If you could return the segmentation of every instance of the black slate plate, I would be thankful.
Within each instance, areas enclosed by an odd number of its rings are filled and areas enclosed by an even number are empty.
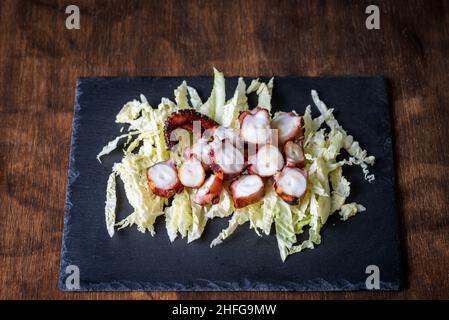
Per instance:
[[[347,167],[345,172],[352,185],[351,201],[356,201],[367,207],[366,211],[344,222],[336,215],[332,216],[322,230],[322,244],[314,249],[290,256],[283,264],[280,259],[275,236],[259,237],[245,225],[238,228],[234,235],[217,247],[209,249],[210,242],[227,224],[228,219],[216,219],[208,223],[202,238],[187,246],[185,239],[170,243],[165,229],[163,216],[157,221],[155,237],[140,233],[133,227],[120,231],[111,240],[107,233],[104,220],[105,185],[113,163],[120,161],[120,150],[103,159],[103,164],[98,163],[95,156],[107,142],[119,134],[120,126],[113,121],[123,104],[144,94],[152,106],[156,106],[162,96],[173,98],[173,90],[185,79],[206,98],[213,84],[211,77],[170,78],[143,77],[139,78],[81,78],[77,84],[68,184],[59,280],[60,289],[66,290],[67,266],[76,265],[80,272],[80,290],[119,291],[262,290],[292,290],[296,291],[351,290],[366,289],[366,266],[377,265],[380,271],[380,289],[395,290],[400,289],[402,276],[395,209],[394,176],[389,110],[385,80],[381,77],[328,77],[322,78],[282,77],[275,80],[273,104],[286,111],[294,109],[301,113],[308,104],[313,104],[309,93],[312,88],[318,90],[321,99],[334,108],[337,119],[377,160],[372,172],[376,174],[376,182],[369,184],[363,180],[359,167]],[[122,218],[132,211],[119,184],[118,217]],[[228,97],[233,93],[237,79],[229,78],[226,83]]]

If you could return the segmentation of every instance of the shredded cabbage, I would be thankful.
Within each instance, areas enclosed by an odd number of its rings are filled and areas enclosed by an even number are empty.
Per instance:
[[[219,123],[222,123],[223,117],[223,111],[226,97],[225,90],[225,79],[223,74],[214,68],[214,81],[213,88],[211,94],[209,98],[203,105],[198,108],[199,112],[210,117]]]
[[[188,231],[188,243],[200,238],[203,232],[207,222],[208,218],[204,213],[203,207],[200,206],[192,201],[191,200],[192,219],[192,223]]]
[[[232,217],[229,221],[229,224],[227,228],[222,230],[218,236],[218,237],[213,240],[210,245],[211,248],[221,243],[233,233],[239,225],[243,224],[249,220],[248,209],[248,207],[246,207],[242,209],[236,209],[233,213]]]
[[[182,192],[175,195],[171,206],[165,209],[166,223],[166,228],[171,242],[173,242],[177,236],[178,231],[182,238],[186,237],[189,230],[192,224],[193,219],[192,216],[192,208],[190,198],[188,191],[185,188]]]
[[[265,108],[269,111],[271,110],[271,99],[273,86],[274,82],[274,78],[271,78],[268,83],[260,82],[258,78],[252,81],[246,92],[248,94],[255,92],[257,93],[258,97],[258,106]]]
[[[124,183],[125,192],[128,200],[134,211],[127,217],[115,225],[121,229],[136,224],[139,231],[143,233],[148,230],[154,236],[154,225],[156,218],[164,213],[164,209],[165,199],[157,196],[152,193],[148,186],[146,176],[146,168],[152,164],[151,160],[146,156],[135,154],[128,154],[123,158],[122,162],[115,164],[114,169]],[[115,191],[112,186],[108,185],[107,196],[107,203],[108,205],[114,202],[115,195]]]
[[[229,193],[230,192],[225,189],[223,189],[218,203],[210,206],[206,211],[206,217],[210,218],[211,219],[216,217],[223,218],[228,216],[232,214],[234,210],[234,207]]]
[[[147,185],[146,168],[158,162],[173,159],[178,167],[184,160],[183,153],[193,139],[191,133],[181,129],[176,131],[179,142],[170,152],[165,145],[163,128],[164,122],[171,113],[181,109],[194,109],[212,118],[224,127],[239,128],[238,116],[241,112],[249,109],[247,95],[254,92],[258,95],[258,105],[271,111],[271,100],[273,89],[273,77],[267,84],[256,78],[247,87],[243,78],[239,78],[233,96],[226,102],[225,81],[224,74],[215,69],[213,88],[208,99],[203,103],[196,89],[190,86],[184,80],[174,91],[174,101],[164,97],[156,109],[150,106],[145,96],[140,95],[140,101],[134,100],[125,104],[116,117],[116,123],[127,124],[127,131],[108,143],[97,156],[98,160],[119,147],[123,147],[123,157],[121,162],[115,164],[109,177],[106,190],[105,219],[108,233],[112,237],[115,232],[114,228],[121,229],[135,224],[140,232],[148,231],[154,236],[154,224],[158,216],[165,216],[166,228],[171,242],[179,236],[186,239],[189,243],[201,237],[209,219],[230,217],[228,227],[221,231],[211,243],[211,247],[219,244],[232,235],[238,226],[249,222],[249,228],[254,230],[258,236],[269,235],[274,223],[274,228],[281,259],[285,261],[288,255],[307,249],[312,249],[321,242],[321,229],[331,214],[337,212],[345,220],[367,209],[360,204],[347,201],[350,196],[350,182],[343,176],[343,165],[360,165],[366,181],[372,182],[375,178],[369,171],[368,167],[374,164],[375,158],[362,149],[357,141],[343,129],[334,116],[333,109],[329,109],[319,98],[315,90],[311,91],[312,98],[320,114],[316,119],[312,117],[311,106],[306,106],[303,118],[305,132],[304,139],[305,169],[308,175],[307,191],[298,205],[289,205],[280,198],[275,191],[272,183],[267,183],[265,195],[260,201],[243,208],[235,209],[228,186],[223,189],[218,203],[210,206],[199,206],[193,202],[192,190],[188,188],[176,194],[170,202],[153,194]],[[123,182],[126,195],[133,211],[124,219],[116,223],[116,179],[117,175]],[[350,158],[337,161],[337,157],[345,148]],[[308,230],[308,239],[298,243],[297,236]],[[128,139],[123,145],[119,144],[124,138]]]
[[[193,108],[195,109],[199,109],[203,104],[201,99],[196,89],[192,87],[188,86],[187,85],[187,89],[190,97],[190,102]]]
[[[126,137],[129,137],[129,134],[124,134],[117,137],[113,140],[109,142],[108,143],[108,144],[104,146],[100,153],[97,155],[97,159],[101,164],[101,157],[110,153],[116,149],[118,144],[120,140]]]
[[[112,172],[108,178],[107,187],[107,199],[108,199],[105,203],[105,220],[108,233],[112,238],[114,234],[114,228],[116,216],[116,200],[117,202],[116,195],[116,173]]]
[[[224,111],[222,117],[222,125],[226,127],[237,128],[239,127],[238,117],[241,112],[248,110],[247,97],[245,93],[246,89],[246,85],[242,78],[238,78],[238,82],[233,98],[223,107]]]
[[[175,100],[177,105],[179,109],[184,109],[189,108],[189,106],[187,94],[187,85],[186,81],[183,81],[181,85],[174,91],[175,96]]]

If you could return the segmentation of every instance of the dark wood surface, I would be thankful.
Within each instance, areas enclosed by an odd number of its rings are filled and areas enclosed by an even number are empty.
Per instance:
[[[0,298],[58,299],[101,298],[149,299],[248,298],[312,299],[383,298],[449,298],[449,205],[448,201],[449,147],[448,141],[449,102],[449,1],[379,1],[381,29],[369,31],[365,27],[365,8],[371,1],[127,1],[29,1],[7,0],[0,3]],[[398,212],[406,274],[406,287],[400,292],[285,293],[63,293],[57,287],[57,283],[75,82],[79,76],[167,75],[173,76],[210,74],[213,65],[229,75],[385,75],[390,83],[397,181]],[[65,29],[65,6],[76,3],[81,9],[81,30]]]

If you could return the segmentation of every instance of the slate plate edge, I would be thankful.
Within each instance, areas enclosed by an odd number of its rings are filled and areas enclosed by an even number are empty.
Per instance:
[[[118,281],[105,283],[101,282],[82,282],[79,290],[71,290],[61,286],[60,289],[64,291],[93,292],[130,292],[134,291],[177,292],[186,292],[203,291],[207,292],[228,291],[238,292],[249,291],[255,291],[304,292],[359,291],[367,291],[366,286],[364,282],[353,284],[345,280],[331,282],[318,278],[319,279],[310,280],[302,284],[291,282],[286,282],[279,284],[264,283],[245,280],[238,282],[215,282],[204,279],[199,279],[193,280],[187,285],[179,283],[155,283],[131,281]],[[381,289],[376,291],[396,291],[400,286],[400,281],[390,282],[382,282],[381,280],[380,285]]]
[[[131,79],[136,78],[163,78],[161,77],[82,77],[77,80],[73,115],[68,174],[66,193],[66,204],[64,212],[64,223],[61,249],[60,270],[58,280],[58,285],[61,290],[66,291],[345,291],[366,290],[365,283],[352,284],[344,279],[330,282],[320,278],[314,279],[302,284],[292,282],[288,282],[273,284],[250,281],[245,279],[238,282],[215,282],[204,279],[197,279],[189,281],[189,284],[173,283],[158,283],[122,281],[118,281],[109,283],[81,281],[80,289],[74,290],[67,289],[64,283],[67,275],[65,271],[66,267],[72,264],[68,260],[65,244],[67,238],[70,232],[69,228],[70,212],[72,205],[71,200],[72,186],[79,174],[76,165],[76,147],[77,135],[79,124],[79,114],[81,107],[79,103],[79,99],[83,93],[81,89],[81,82],[87,80],[96,80],[100,79],[111,80],[119,78]],[[387,95],[386,107],[388,112],[389,124],[389,135],[392,140],[391,115],[391,106],[389,105],[387,81],[385,77],[378,75],[373,76],[351,75],[345,76],[321,76],[313,78],[382,78]],[[399,260],[402,279],[394,282],[381,282],[380,286],[382,291],[398,290],[402,287],[403,279],[400,239],[398,242]],[[396,193],[394,164],[392,171],[393,176],[392,180],[394,193]],[[394,162],[393,143],[390,143],[390,151]],[[291,75],[284,78],[305,78]],[[396,226],[399,230],[398,218],[396,214]],[[397,206],[395,202],[393,210],[396,213]],[[181,79],[183,77],[168,77]],[[200,77],[209,77],[207,76],[197,76]]]
[[[69,227],[70,211],[73,204],[72,204],[71,200],[72,186],[79,175],[76,165],[75,155],[77,136],[79,124],[79,113],[81,109],[79,102],[79,98],[83,93],[81,89],[81,77],[76,83],[73,118],[72,123],[72,130],[70,147],[66,193],[66,202],[64,212],[64,222],[60,258],[60,270],[58,280],[58,285],[61,290],[67,290],[65,286],[66,272],[66,268],[71,264],[67,259],[66,253],[67,251],[65,245],[70,232]]]

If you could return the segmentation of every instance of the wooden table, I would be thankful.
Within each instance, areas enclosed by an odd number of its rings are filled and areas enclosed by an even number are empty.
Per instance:
[[[449,3],[444,1],[379,1],[381,30],[368,30],[365,26],[365,9],[372,1],[204,1],[185,2],[155,1],[70,1],[80,7],[80,30],[65,29],[66,1],[25,1],[7,0],[0,3],[0,298],[63,299],[96,298],[155,299],[240,298],[322,299],[370,298],[449,298],[449,169],[449,89]],[[57,283],[75,82],[81,76],[161,75],[166,76],[210,74],[213,66],[231,75],[383,75],[390,80],[397,181],[398,212],[408,286],[401,292],[283,293],[64,293],[57,288]]]

